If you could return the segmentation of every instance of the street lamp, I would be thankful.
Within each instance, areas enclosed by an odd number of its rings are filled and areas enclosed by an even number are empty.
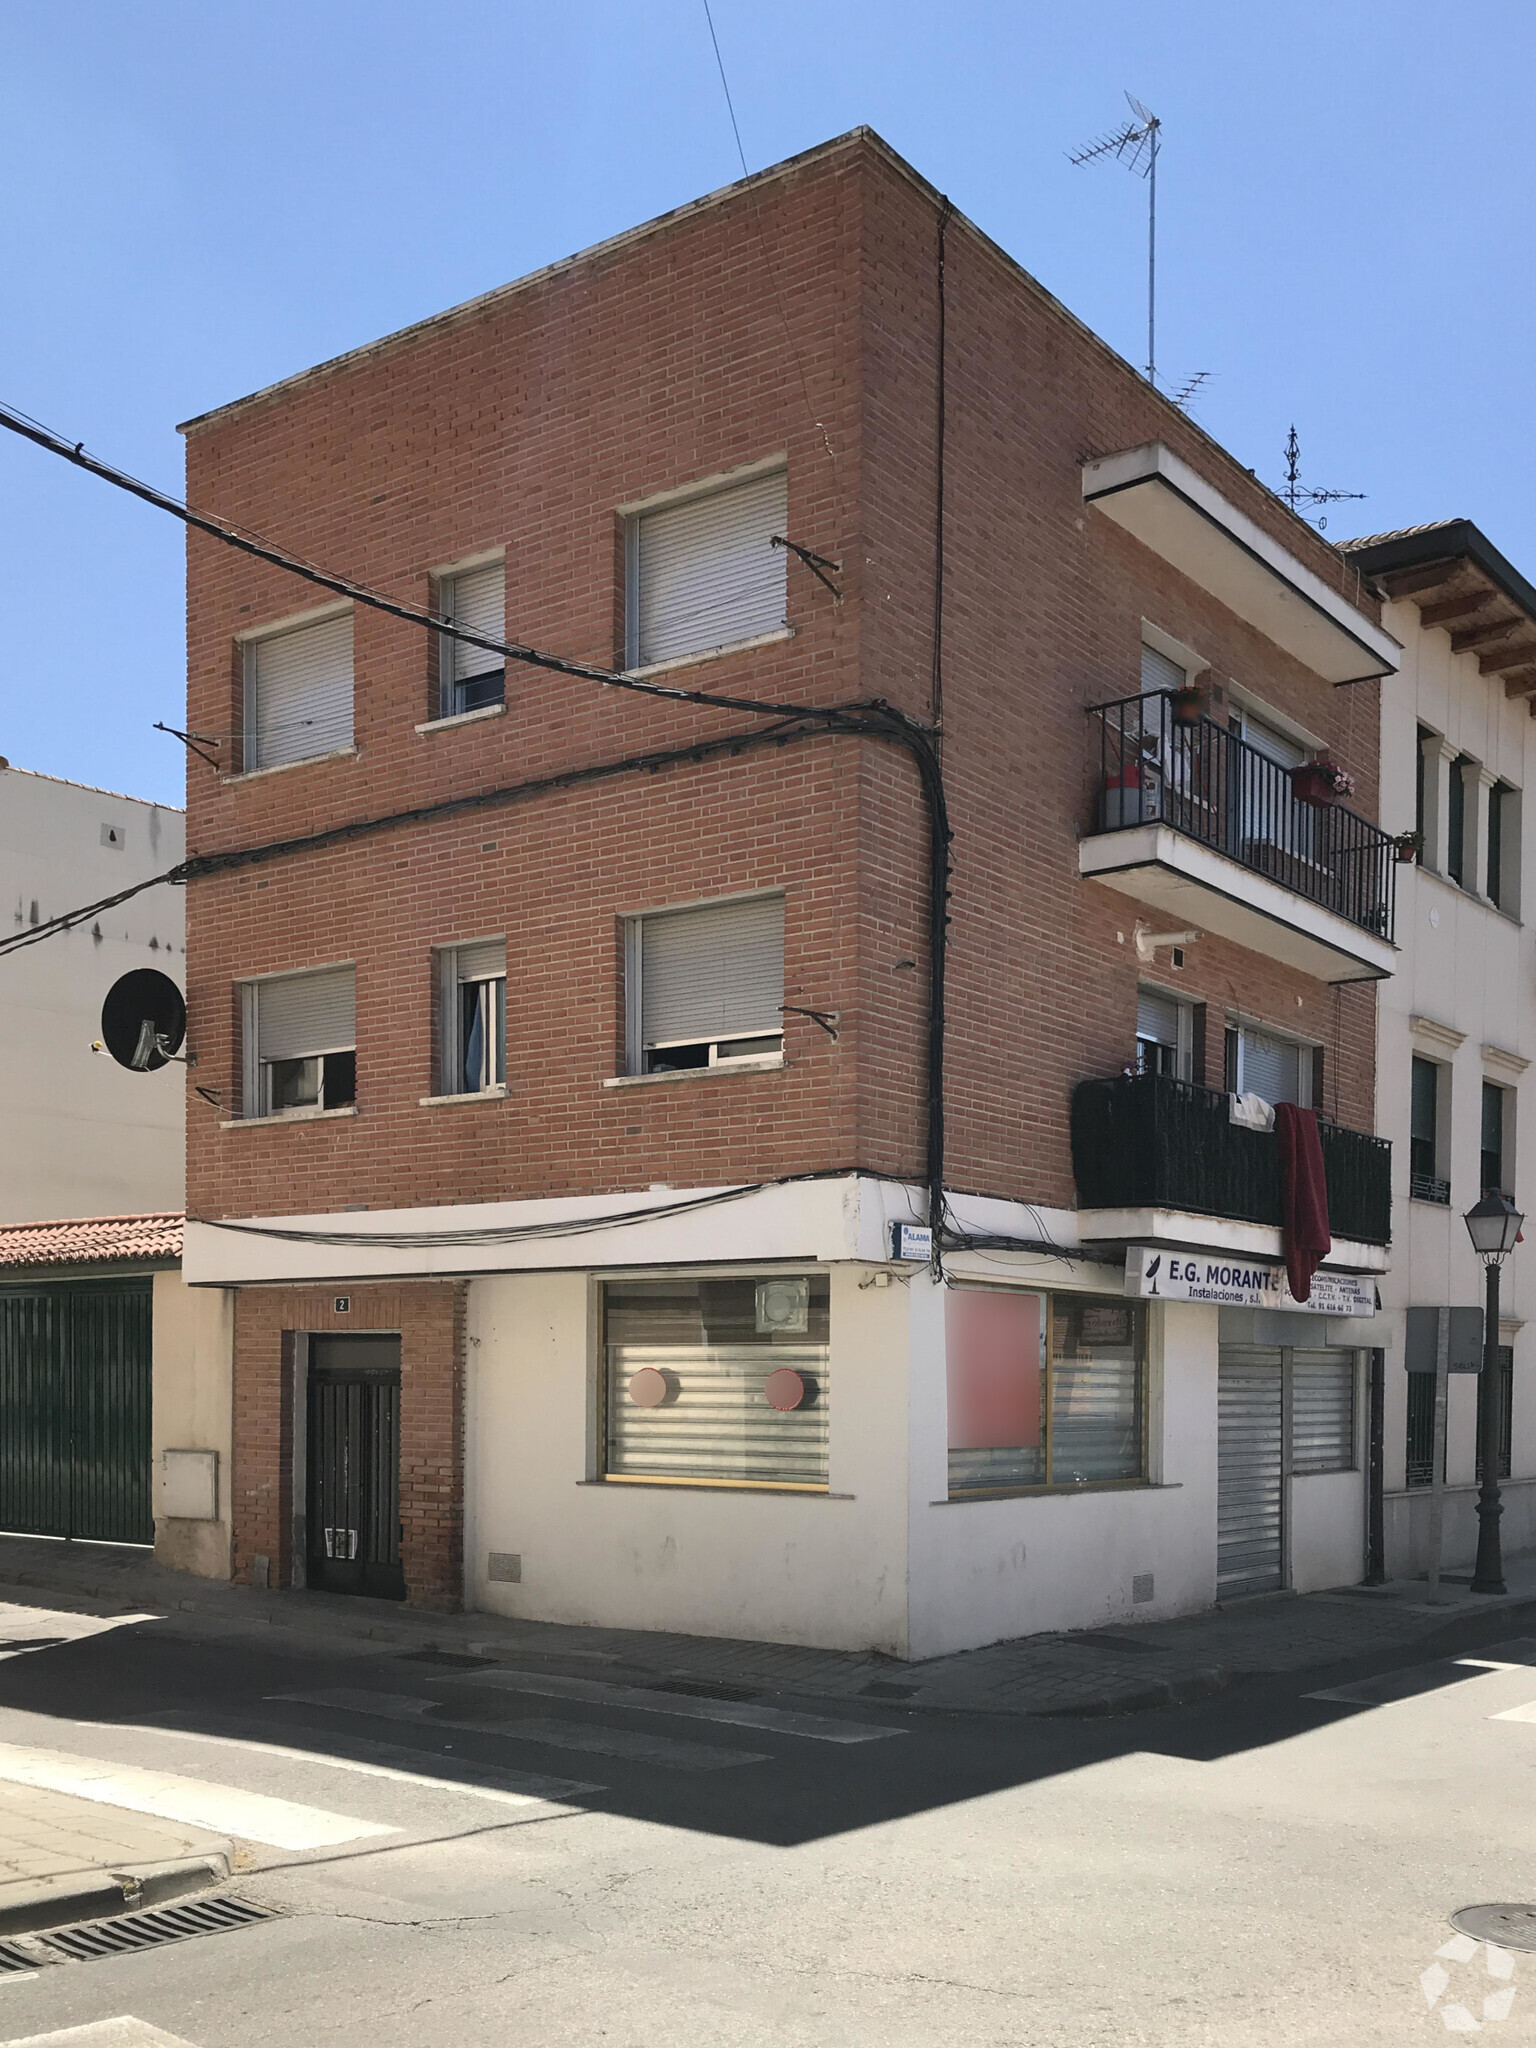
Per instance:
[[[1503,1575],[1499,1524],[1502,1513],[1498,1475],[1501,1408],[1496,1396],[1500,1303],[1501,1265],[1519,1240],[1524,1218],[1507,1196],[1489,1191],[1464,1217],[1474,1249],[1484,1263],[1486,1282],[1483,1366],[1479,1379],[1478,1435],[1482,1474],[1478,1503],[1479,1535],[1471,1592],[1502,1595],[1506,1590]]]

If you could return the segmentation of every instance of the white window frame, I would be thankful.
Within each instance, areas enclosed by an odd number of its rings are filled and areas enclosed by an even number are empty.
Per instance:
[[[356,1109],[356,1040],[355,1019],[352,1048],[333,1048],[330,1054],[305,1055],[321,1061],[316,1102],[285,1109],[273,1107],[273,1068],[280,1063],[263,1057],[260,1046],[259,991],[262,986],[279,981],[292,981],[311,975],[349,969],[356,975],[355,962],[339,961],[304,969],[281,971],[248,979],[240,984],[241,1018],[241,1121],[294,1121]],[[350,1049],[354,1064],[354,1086],[351,1101],[334,1109],[325,1102],[324,1060]]]
[[[239,653],[241,684],[241,775],[266,774],[356,752],[356,688],[355,607],[349,602],[327,604],[239,633],[234,641]],[[255,674],[260,646],[349,615],[353,617],[354,635],[349,722],[351,736],[344,746],[329,747],[285,761],[268,763],[261,758],[257,715],[259,697]]]
[[[647,919],[694,911],[704,911],[756,900],[784,900],[785,891],[776,888],[744,892],[699,902],[661,906],[624,917],[625,1074],[630,1077],[644,1077],[648,1072],[729,1071],[782,1065],[784,1041],[782,1021],[778,1033],[740,1034],[724,1038],[689,1037],[659,1041],[653,1051],[679,1046],[707,1045],[707,1066],[694,1069],[647,1069],[643,1030],[643,927]],[[720,1045],[760,1040],[766,1048],[760,1052],[720,1055]]]
[[[504,706],[506,662],[504,657],[500,671],[504,695],[492,703],[460,709],[456,700],[458,691],[463,686],[455,676],[458,642],[445,632],[437,635],[438,659],[437,710],[433,722],[484,716]],[[501,567],[503,583],[503,638],[505,634],[506,557],[503,549],[485,551],[433,571],[433,580],[438,596],[437,608],[442,615],[453,619],[454,586],[458,578],[495,566]],[[466,678],[466,683],[479,678]]]
[[[506,983],[505,962],[501,976],[477,976],[465,981],[459,975],[460,953],[478,944],[505,943],[505,939],[465,940],[437,949],[439,1039],[437,1084],[439,1100],[469,1100],[506,1094]],[[478,1090],[465,1090],[459,1083],[458,1050],[461,1032],[463,991],[469,989],[494,992],[478,997],[483,1006],[488,1000],[492,1023],[500,1026],[488,1035],[493,1049],[492,1078]],[[499,984],[500,996],[493,994]]]

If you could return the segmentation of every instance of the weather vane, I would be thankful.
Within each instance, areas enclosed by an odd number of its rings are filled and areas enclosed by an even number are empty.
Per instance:
[[[1279,493],[1293,512],[1306,517],[1318,506],[1346,500],[1364,500],[1368,494],[1362,492],[1310,487],[1300,483],[1300,455],[1298,435],[1294,423],[1290,429],[1285,446],[1286,480]],[[1315,520],[1319,530],[1326,530],[1327,520],[1325,516]]]

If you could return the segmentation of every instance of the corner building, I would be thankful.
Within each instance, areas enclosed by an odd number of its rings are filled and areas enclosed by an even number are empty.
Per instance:
[[[1360,1386],[1389,1232],[1390,1164],[1374,1129],[1375,980],[1392,971],[1394,862],[1375,818],[1380,686],[1398,652],[1357,572],[868,132],[861,130],[551,268],[188,424],[189,498],[475,637],[428,633],[193,534],[189,551],[190,727],[237,736],[217,769],[190,762],[189,1008],[200,1092],[189,1097],[188,1278],[231,1293],[235,1574],[541,1618],[928,1654],[1028,1632],[1200,1609],[1224,1593],[1357,1579],[1365,1524]],[[1281,1289],[1276,1135],[1232,1120],[1235,1096],[1320,1111],[1334,1244],[1307,1312]],[[932,1031],[934,830],[912,735],[934,734],[952,835],[942,1044]],[[899,1225],[923,1225],[942,1111],[943,1278]],[[596,680],[497,658],[502,636],[600,672]],[[1353,775],[1353,794],[1297,795],[1316,755]],[[613,687],[613,674],[731,705]]]

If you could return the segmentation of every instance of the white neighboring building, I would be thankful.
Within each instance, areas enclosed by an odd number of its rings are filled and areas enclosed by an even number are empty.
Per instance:
[[[1378,1131],[1394,1142],[1392,1267],[1381,1282],[1385,1352],[1384,1459],[1385,1567],[1390,1577],[1425,1572],[1431,1541],[1436,1309],[1450,1307],[1448,1399],[1442,1561],[1450,1570],[1470,1566],[1476,1547],[1476,1417],[1484,1277],[1462,1218],[1489,1186],[1536,1210],[1536,1194],[1521,1147],[1527,1143],[1528,1071],[1536,1050],[1529,912],[1536,910],[1536,834],[1523,831],[1523,807],[1536,782],[1536,591],[1469,521],[1456,520],[1345,544],[1345,552],[1390,601],[1384,621],[1404,646],[1399,681],[1382,692],[1381,819],[1388,829],[1421,834],[1422,861],[1399,868],[1398,972],[1378,988]],[[1536,1241],[1516,1251],[1505,1268],[1502,1299],[1505,1507],[1502,1529],[1505,1552],[1536,1548]]]
[[[0,1125],[6,1136],[0,1159],[0,1224],[179,1211],[184,1207],[185,1096],[179,1071],[133,1075],[90,1049],[100,1030],[101,1001],[111,984],[132,968],[159,967],[180,985],[185,982],[184,891],[164,886],[147,891],[86,925],[0,958]],[[171,808],[11,767],[0,771],[0,931],[10,934],[101,898],[183,861],[185,814]]]

